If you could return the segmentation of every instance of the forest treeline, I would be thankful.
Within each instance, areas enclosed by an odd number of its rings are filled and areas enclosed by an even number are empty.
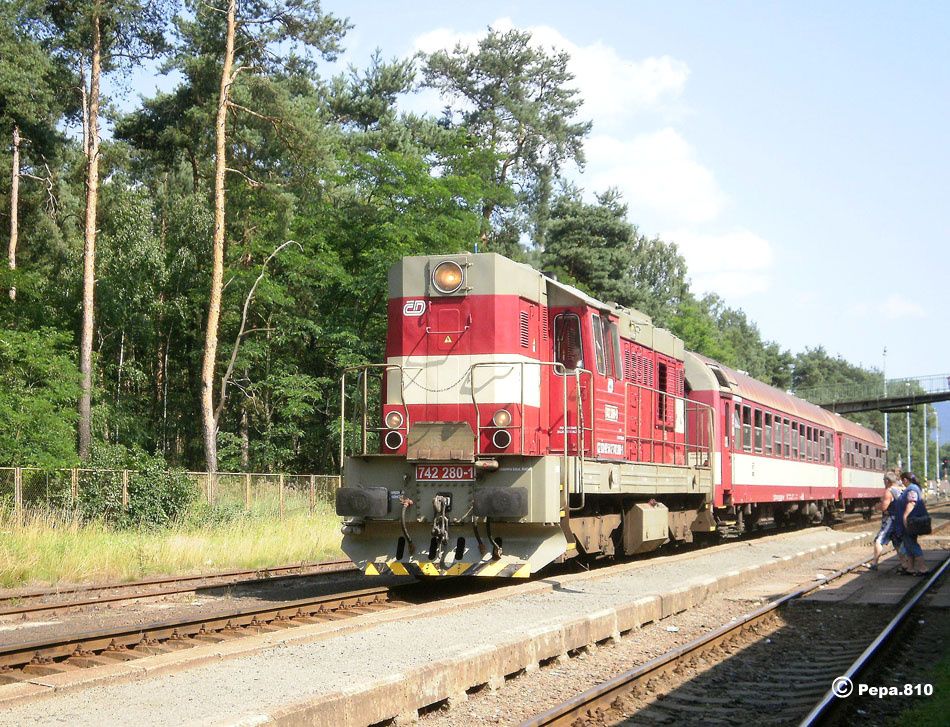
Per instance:
[[[784,389],[879,380],[881,373],[855,366],[818,348],[795,354],[762,337],[755,323],[714,295],[696,296],[676,244],[640,233],[615,190],[600,190],[594,201],[565,177],[570,168],[584,164],[584,141],[591,127],[563,53],[541,49],[525,31],[488,32],[477,45],[389,61],[378,50],[365,66],[334,75],[325,72],[344,47],[350,22],[304,0],[183,1],[155,0],[8,0],[0,5],[0,132],[3,136],[0,237],[8,254],[0,285],[0,465],[69,466],[150,454],[172,465],[198,469],[323,472],[338,468],[339,372],[347,366],[383,358],[387,270],[402,255],[494,250],[549,270],[601,298],[638,308],[683,338],[687,346]],[[130,73],[147,62],[178,79],[175,88],[127,106]],[[422,89],[438,91],[439,105],[419,114],[406,111],[399,101]],[[923,443],[919,411],[913,422],[917,462]],[[903,442],[903,417],[894,417],[890,434]],[[861,419],[881,431],[881,414]]]

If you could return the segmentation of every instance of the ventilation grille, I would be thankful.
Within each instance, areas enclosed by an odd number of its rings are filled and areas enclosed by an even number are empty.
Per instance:
[[[624,352],[624,378],[632,382],[636,383],[636,354],[633,350],[628,348]]]
[[[549,314],[547,306],[541,306],[541,332],[543,340],[548,340],[549,335],[548,331],[549,323]]]
[[[520,331],[519,337],[521,346],[527,348],[529,347],[529,313],[526,311],[521,311],[519,315]]]

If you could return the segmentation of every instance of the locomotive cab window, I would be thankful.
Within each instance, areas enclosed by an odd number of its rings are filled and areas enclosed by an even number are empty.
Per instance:
[[[619,330],[616,324],[606,319],[603,320],[604,336],[607,352],[607,360],[608,376],[618,379],[623,379],[623,369],[621,359],[621,348],[620,343]]]
[[[592,322],[594,348],[596,368],[598,373],[602,375],[606,375],[605,360],[605,354],[602,322],[599,315],[594,314],[591,318]]]
[[[580,319],[576,314],[570,313],[557,315],[554,322],[555,361],[561,364],[570,371],[584,366],[581,340]]]

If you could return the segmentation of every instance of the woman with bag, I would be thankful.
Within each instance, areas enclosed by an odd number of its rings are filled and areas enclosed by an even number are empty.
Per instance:
[[[907,567],[905,559],[900,552],[901,539],[897,536],[898,505],[899,499],[903,491],[898,476],[892,472],[886,472],[884,479],[884,491],[881,502],[882,516],[881,528],[873,543],[873,556],[868,568],[873,571],[878,570],[878,563],[885,547],[888,543],[892,543],[897,551],[902,566],[906,571]]]
[[[923,500],[923,495],[915,476],[909,472],[905,472],[900,476],[905,488],[898,501],[899,523],[903,546],[910,561],[909,570],[915,575],[922,576],[928,573],[923,556],[923,551],[916,539],[919,535],[931,533],[931,527],[930,518]]]

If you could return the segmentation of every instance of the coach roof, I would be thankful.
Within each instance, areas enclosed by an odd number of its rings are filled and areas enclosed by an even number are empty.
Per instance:
[[[725,390],[742,399],[813,422],[832,430],[884,447],[883,439],[875,432],[830,411],[759,381],[744,373],[730,368],[699,354],[687,352],[687,379],[694,390],[706,390],[710,389]],[[698,363],[705,367],[705,372],[699,370]],[[721,373],[716,375],[716,368]]]

